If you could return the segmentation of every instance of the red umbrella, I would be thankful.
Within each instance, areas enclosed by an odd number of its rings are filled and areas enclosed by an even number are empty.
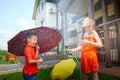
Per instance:
[[[20,32],[14,37],[10,40],[8,42],[8,52],[10,52],[19,56],[23,56],[24,46],[25,48],[26,42],[26,37],[27,33],[32,32],[33,32],[37,33],[38,37],[38,44],[40,47],[40,51],[38,52],[42,53],[46,52],[53,48],[57,46],[62,38],[62,37],[58,30],[53,29],[46,27],[42,27],[44,26],[36,28],[35,28],[27,30],[22,31]]]

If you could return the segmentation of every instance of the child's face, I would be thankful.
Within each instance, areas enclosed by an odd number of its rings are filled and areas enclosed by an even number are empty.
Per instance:
[[[86,20],[85,19],[82,23],[82,29],[83,27],[85,31],[88,32],[90,31],[92,27],[90,25],[89,27],[89,22]]]
[[[32,35],[31,37],[27,39],[28,43],[32,46],[34,47],[37,43],[37,36],[36,35]]]

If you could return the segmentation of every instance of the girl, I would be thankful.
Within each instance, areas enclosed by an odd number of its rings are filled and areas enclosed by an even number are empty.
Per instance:
[[[82,70],[83,80],[88,80],[88,74],[91,73],[92,75],[93,80],[99,80],[98,76],[99,66],[96,53],[96,47],[102,47],[102,43],[96,31],[93,29],[95,25],[95,21],[88,17],[86,18],[82,21],[82,27],[83,27],[85,32],[83,34],[81,44],[82,42],[82,46],[78,46],[78,47],[70,50],[73,52],[80,50],[81,50],[81,68]]]

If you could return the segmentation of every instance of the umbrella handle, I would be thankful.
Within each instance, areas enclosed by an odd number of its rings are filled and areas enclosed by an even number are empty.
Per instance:
[[[81,74],[82,75],[80,67],[80,63],[79,60],[78,60],[76,55],[69,50],[65,48],[65,50],[67,54],[72,56],[75,60],[77,63],[79,70],[80,74],[80,80],[82,79],[82,78]]]

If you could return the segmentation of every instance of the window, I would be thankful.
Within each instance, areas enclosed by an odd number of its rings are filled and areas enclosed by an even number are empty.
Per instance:
[[[41,10],[43,10],[43,1],[41,4]]]
[[[43,21],[41,21],[41,25],[43,26]]]

